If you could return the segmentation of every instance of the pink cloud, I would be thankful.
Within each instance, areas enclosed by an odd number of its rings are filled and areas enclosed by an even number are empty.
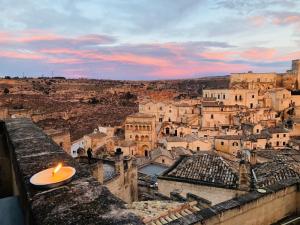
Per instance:
[[[154,73],[153,71],[152,75],[160,77],[169,78],[182,78],[182,76],[190,77],[192,75],[205,75],[203,74],[209,75],[213,73],[227,74],[231,72],[236,72],[245,71],[250,69],[250,66],[241,64],[234,64],[219,62],[187,62],[187,64],[185,65],[177,65],[175,64],[170,67],[164,67],[158,68]]]
[[[287,25],[291,24],[300,23],[300,15],[296,14],[298,15],[293,15],[285,16],[283,15],[274,17],[272,21],[274,23],[272,24],[281,25]]]
[[[277,52],[277,50],[272,48],[252,48],[254,49],[249,49],[241,53],[240,56],[243,58],[253,60],[269,60],[274,59],[275,56]]]
[[[17,59],[25,59],[38,60],[45,59],[45,57],[44,56],[37,53],[26,52],[14,51],[2,51],[4,50],[0,51],[0,57],[6,58]]]
[[[260,27],[264,25],[266,23],[267,19],[266,17],[262,16],[255,16],[248,18],[250,19],[250,23],[255,26]]]
[[[206,51],[207,52],[200,53],[199,56],[200,56],[207,59],[218,60],[229,60],[233,58],[234,56],[238,54],[238,52],[236,51]]]
[[[123,63],[128,63],[145,65],[162,66],[169,66],[170,64],[168,60],[157,58],[158,57],[143,56],[131,54],[122,54],[118,53],[110,54],[105,54],[90,50],[83,50],[63,49],[45,49],[41,50],[41,52],[49,54],[59,55],[62,54],[68,54],[77,56],[83,59],[95,60],[110,61],[118,62]]]
[[[199,56],[200,56],[207,59],[216,60],[221,60],[225,61],[237,59],[241,59],[254,60],[254,61],[259,60],[272,60],[276,58],[277,50],[272,48],[249,48],[251,49],[232,51],[206,51],[199,54]]]
[[[59,64],[74,64],[83,63],[85,62],[77,58],[51,58],[47,60],[48,63]]]

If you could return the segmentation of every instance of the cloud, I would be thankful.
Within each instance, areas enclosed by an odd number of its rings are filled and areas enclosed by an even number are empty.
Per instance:
[[[35,69],[27,71],[38,71],[42,74],[52,71],[61,75],[78,76],[88,76],[106,78],[151,79],[165,78],[164,79],[191,77],[206,75],[224,75],[233,72],[240,72],[253,69],[263,69],[270,68],[270,64],[261,63],[274,61],[282,67],[281,62],[297,56],[299,52],[294,52],[290,54],[283,54],[279,52],[274,48],[252,47],[254,48],[244,48],[224,42],[210,41],[171,42],[159,43],[135,44],[118,43],[114,37],[98,34],[87,34],[83,36],[65,36],[54,33],[46,32],[35,30],[26,30],[20,35],[10,32],[0,34],[0,41],[2,44],[0,48],[0,59],[6,61],[3,71],[15,71],[13,64],[14,62],[21,66],[17,71],[28,69],[29,64]],[[23,61],[28,62],[25,67]]]
[[[240,14],[251,14],[249,13],[265,10],[269,8],[279,7],[284,8],[292,8],[300,4],[293,0],[253,0],[249,1],[241,0],[220,0],[218,1],[217,2],[217,7],[220,8],[224,8],[235,11]]]

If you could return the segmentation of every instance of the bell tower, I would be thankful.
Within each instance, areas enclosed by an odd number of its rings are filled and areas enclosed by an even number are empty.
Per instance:
[[[297,85],[296,88],[299,89],[300,89],[300,59],[295,59],[297,60],[292,60],[292,70],[296,77],[296,81]]]

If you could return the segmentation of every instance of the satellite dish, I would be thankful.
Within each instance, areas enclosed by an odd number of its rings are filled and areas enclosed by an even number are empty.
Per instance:
[[[265,193],[268,192],[264,189],[260,188],[256,190],[258,191],[257,192],[261,193]]]

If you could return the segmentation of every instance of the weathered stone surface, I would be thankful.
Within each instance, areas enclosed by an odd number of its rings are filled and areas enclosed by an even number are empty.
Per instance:
[[[66,224],[82,224],[86,225],[91,224],[142,224],[139,218],[125,209],[123,202],[110,193],[107,189],[94,179],[88,170],[81,166],[72,158],[68,155],[46,135],[28,119],[15,119],[13,120],[7,120],[6,124],[12,157],[13,165],[16,172],[16,178],[21,195],[24,200],[23,204],[31,215],[27,220],[31,223],[39,225]],[[35,189],[30,185],[29,180],[32,175],[44,169],[55,166],[59,161],[66,165],[75,167],[77,172],[72,181],[64,186],[48,190],[39,190]]]

